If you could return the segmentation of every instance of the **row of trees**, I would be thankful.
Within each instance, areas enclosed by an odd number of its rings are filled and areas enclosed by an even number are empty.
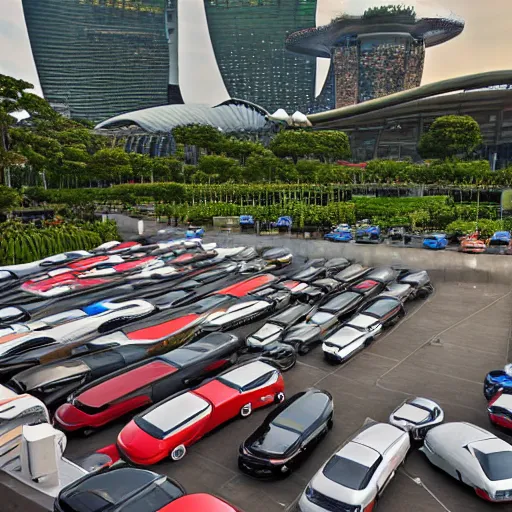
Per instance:
[[[7,183],[18,188],[24,185],[40,185],[51,188],[72,188],[129,182],[168,181],[190,184],[243,183],[336,183],[349,184],[372,183],[430,183],[477,184],[494,180],[503,181],[503,177],[490,177],[487,162],[460,163],[452,162],[428,166],[399,162],[371,162],[365,171],[341,167],[333,162],[350,158],[349,139],[345,133],[337,131],[285,130],[276,134],[267,148],[259,142],[237,139],[209,126],[182,126],[172,130],[178,149],[174,156],[153,158],[145,154],[125,153],[123,139],[97,135],[91,130],[91,126],[64,118],[50,108],[45,100],[29,92],[32,87],[29,83],[0,74],[0,183]],[[424,157],[444,159],[456,156],[468,157],[481,142],[480,127],[471,117],[449,116],[437,119],[421,140],[419,150]],[[186,146],[195,146],[200,155],[197,165],[188,165],[185,160]],[[31,116],[19,124],[13,114],[24,109]]]

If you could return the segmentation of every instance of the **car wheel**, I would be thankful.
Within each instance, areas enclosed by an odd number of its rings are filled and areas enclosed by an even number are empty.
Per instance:
[[[366,348],[367,348],[373,343],[374,339],[375,338],[371,337],[366,340],[365,339],[364,346]]]
[[[174,461],[178,461],[182,459],[185,456],[186,452],[186,447],[182,444],[173,449],[170,455],[171,459]]]
[[[241,408],[240,412],[240,416],[243,418],[249,417],[251,415],[252,411],[252,404],[250,403],[248,403]]]
[[[285,394],[282,392],[278,392],[277,394],[276,392],[275,398],[274,400],[276,404],[278,404],[282,403],[285,399]]]
[[[327,426],[328,430],[332,430],[333,426],[333,419],[332,417],[328,419]]]
[[[311,349],[309,345],[303,344],[304,345],[300,345],[298,349],[298,354],[302,356],[303,356],[309,353],[310,349]]]
[[[284,372],[285,372],[291,369],[295,366],[296,362],[296,355],[294,355],[291,362],[286,366],[280,368],[281,371]]]

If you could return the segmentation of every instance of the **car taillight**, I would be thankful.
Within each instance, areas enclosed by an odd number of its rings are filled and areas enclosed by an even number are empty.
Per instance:
[[[475,488],[476,495],[483,499],[487,501],[493,501],[490,495],[484,490],[479,488]]]
[[[372,512],[374,508],[375,504],[375,499],[365,507],[363,512]]]

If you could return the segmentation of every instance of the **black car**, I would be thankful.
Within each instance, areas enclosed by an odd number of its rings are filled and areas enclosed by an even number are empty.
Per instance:
[[[359,264],[353,264],[348,267],[335,275],[334,274],[334,279],[340,281],[343,285],[347,287],[351,284],[359,280],[372,270],[371,268],[365,267]]]
[[[365,279],[373,280],[380,282],[384,284],[389,284],[397,279],[399,275],[399,271],[394,269],[390,267],[380,267],[372,270],[365,275]]]
[[[238,466],[241,471],[253,477],[264,479],[282,478],[290,474],[312,451],[332,427],[333,423],[333,401],[331,395],[326,391],[312,388],[294,395],[271,412],[260,426],[241,445],[239,451]]]
[[[128,345],[90,354],[29,369],[17,374],[6,385],[20,393],[30,393],[43,401],[51,409],[63,403],[70,394],[77,391],[81,392],[113,377],[127,373],[131,370],[146,365],[160,358],[156,357],[148,359],[150,353],[145,347]],[[176,349],[161,357],[171,364],[176,359],[187,359],[187,364],[180,366],[180,375],[193,380],[200,378],[202,369],[211,365],[221,367],[226,358],[235,362],[237,351],[243,346],[237,337],[230,334],[214,333],[189,343],[186,347]]]
[[[364,303],[365,299],[364,294],[351,291],[347,291],[337,295],[324,304],[315,309],[308,317],[306,321],[295,326],[288,330],[282,341],[295,347],[299,354],[303,355],[310,351],[314,346],[323,341],[324,337],[340,326],[341,322],[347,319],[356,312],[359,307]]]
[[[117,465],[91,473],[76,481],[61,490],[54,503],[54,512],[157,512],[173,501],[185,495],[185,489],[177,482],[159,474],[147,470],[134,468],[124,464]]]
[[[327,277],[327,269],[323,266],[309,266],[309,267],[296,274],[291,277],[292,280],[300,281],[306,283],[310,283],[316,280],[321,279]]]

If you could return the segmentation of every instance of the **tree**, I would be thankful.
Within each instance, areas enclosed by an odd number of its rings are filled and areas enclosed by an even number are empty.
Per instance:
[[[131,175],[132,169],[129,156],[122,148],[116,148],[112,149],[104,149],[100,150],[93,155],[88,165],[88,171],[93,178],[98,180],[117,181],[122,182],[123,178],[125,179]]]
[[[305,156],[313,153],[313,142],[310,133],[304,130],[282,130],[274,137],[270,144],[270,148],[275,155],[281,158],[291,157],[296,164],[298,159]]]
[[[310,133],[314,146],[314,155],[323,162],[327,161],[331,161],[349,158],[351,155],[350,145],[348,136],[344,132],[332,130],[328,130]]]
[[[245,165],[242,170],[242,177],[245,182],[271,182],[279,179],[279,169],[283,167],[284,163],[269,150],[265,150],[260,154],[254,154],[248,157]]]
[[[15,190],[6,186],[0,185],[0,212],[7,212],[11,210],[20,204],[20,197],[19,193]]]
[[[479,125],[471,116],[461,116],[451,115],[437,118],[430,127],[429,131],[422,135],[420,142],[418,146],[418,151],[423,158],[437,158],[444,159],[460,155],[465,157],[475,150],[477,146],[482,143],[482,137]]]
[[[236,160],[226,157],[218,155],[201,156],[198,167],[198,170],[210,176],[210,182],[217,180],[218,182],[237,181],[241,178],[241,169]]]
[[[175,140],[179,144],[183,144],[191,146],[196,146],[210,151],[216,146],[221,145],[225,138],[221,131],[209,125],[188,125],[186,126],[179,126],[173,129],[172,134]]]

